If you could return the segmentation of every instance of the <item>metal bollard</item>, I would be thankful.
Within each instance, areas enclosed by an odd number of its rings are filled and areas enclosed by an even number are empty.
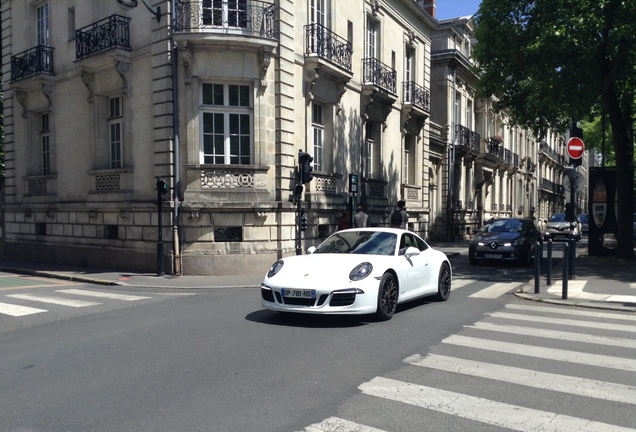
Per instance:
[[[576,239],[573,238],[571,241],[570,257],[569,270],[569,279],[573,280],[576,277],[575,272],[576,250]]]
[[[541,243],[537,241],[535,247],[534,259],[535,261],[535,270],[534,289],[534,293],[536,294],[540,293],[540,263],[542,255]]]
[[[552,276],[551,272],[552,268],[552,248],[553,244],[552,239],[548,239],[547,254],[547,272],[546,270],[547,275],[546,282],[549,287],[552,283],[551,280]]]
[[[562,287],[562,299],[568,299],[568,281],[570,254],[570,249],[569,242],[566,242],[564,246],[563,263]]]

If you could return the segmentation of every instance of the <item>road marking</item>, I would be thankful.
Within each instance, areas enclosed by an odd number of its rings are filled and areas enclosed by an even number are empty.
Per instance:
[[[380,377],[376,377],[370,381],[359,386],[360,390],[365,394],[408,404],[468,419],[517,431],[529,431],[558,432],[572,431],[603,432],[636,432],[632,429],[585,419],[503,403],[482,398],[434,388]]]
[[[629,321],[636,321],[636,316],[622,313],[611,313],[595,311],[576,309],[575,308],[565,309],[541,306],[529,306],[511,303],[505,306],[506,309],[522,310],[534,313],[537,311],[563,315],[570,315],[600,318],[605,318]]]
[[[487,288],[481,290],[469,296],[475,298],[485,298],[492,299],[497,298],[513,290],[522,285],[522,283],[516,282],[512,282],[510,283],[496,283]]]
[[[416,354],[405,359],[404,362],[417,366],[465,375],[542,389],[598,399],[631,404],[636,404],[636,392],[634,387],[613,383],[595,380],[549,373],[496,364],[487,363],[458,358],[431,354],[425,357]]]
[[[593,322],[568,319],[544,317],[535,315],[531,316],[527,315],[501,312],[486,313],[493,318],[499,318],[533,322],[535,323],[542,322],[540,323],[558,324],[562,325],[601,329],[608,330],[636,333],[636,326],[598,322]]]
[[[385,431],[356,423],[340,418],[334,417],[330,417],[320,422],[322,423],[313,424],[305,428],[301,432],[371,432],[385,432]]]
[[[28,294],[11,294],[6,297],[16,298],[26,300],[60,305],[72,307],[81,307],[94,306],[102,303],[90,302],[81,300],[67,299],[59,297],[40,296],[36,295]]]
[[[455,290],[460,289],[473,283],[477,281],[476,279],[453,279],[452,282],[451,287],[451,291]]]
[[[452,335],[442,341],[442,343],[491,351],[525,356],[530,357],[593,366],[636,372],[636,360],[627,358],[616,357],[572,351],[542,347],[492,340],[456,335]]]
[[[121,294],[113,293],[100,292],[77,289],[67,289],[65,290],[56,290],[56,292],[94,297],[114,299],[118,300],[133,301],[145,299],[149,299],[152,297],[137,296]]]
[[[0,314],[8,315],[15,317],[24,316],[43,312],[47,312],[47,310],[29,307],[10,304],[4,303],[0,303]]]
[[[526,327],[519,326],[505,325],[483,322],[478,322],[473,325],[468,325],[463,327],[479,330],[492,331],[512,334],[524,336],[537,337],[586,343],[601,345],[612,346],[624,348],[636,349],[636,340],[630,339],[598,336],[594,335],[579,333],[566,332]]]

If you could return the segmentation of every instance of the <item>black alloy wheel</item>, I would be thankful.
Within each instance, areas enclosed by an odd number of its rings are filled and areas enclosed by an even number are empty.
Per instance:
[[[379,285],[379,286],[376,316],[379,320],[384,321],[391,319],[395,312],[397,307],[398,295],[398,285],[394,274],[388,272],[383,275]]]
[[[445,261],[441,266],[438,278],[438,291],[436,295],[436,300],[441,301],[446,301],[449,297],[451,292],[452,278],[450,267]]]

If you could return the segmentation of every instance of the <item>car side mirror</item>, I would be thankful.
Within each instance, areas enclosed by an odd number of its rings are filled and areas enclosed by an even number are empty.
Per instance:
[[[410,258],[410,257],[419,255],[420,254],[420,250],[412,246],[410,246],[404,251],[404,255],[406,258]]]
[[[313,254],[313,253],[316,249],[316,247],[315,246],[311,246],[307,249],[307,253],[309,254]]]

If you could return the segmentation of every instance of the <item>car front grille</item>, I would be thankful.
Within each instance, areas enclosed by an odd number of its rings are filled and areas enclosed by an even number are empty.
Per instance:
[[[291,298],[287,297],[289,298],[285,298],[284,304],[299,306],[305,306],[309,307],[314,306],[316,301],[315,299],[295,298]]]
[[[274,302],[274,296],[271,289],[267,289],[261,288],[261,293],[263,300],[270,302]]]
[[[330,306],[348,306],[354,303],[356,298],[356,293],[346,293],[344,294],[334,294],[330,302]]]

